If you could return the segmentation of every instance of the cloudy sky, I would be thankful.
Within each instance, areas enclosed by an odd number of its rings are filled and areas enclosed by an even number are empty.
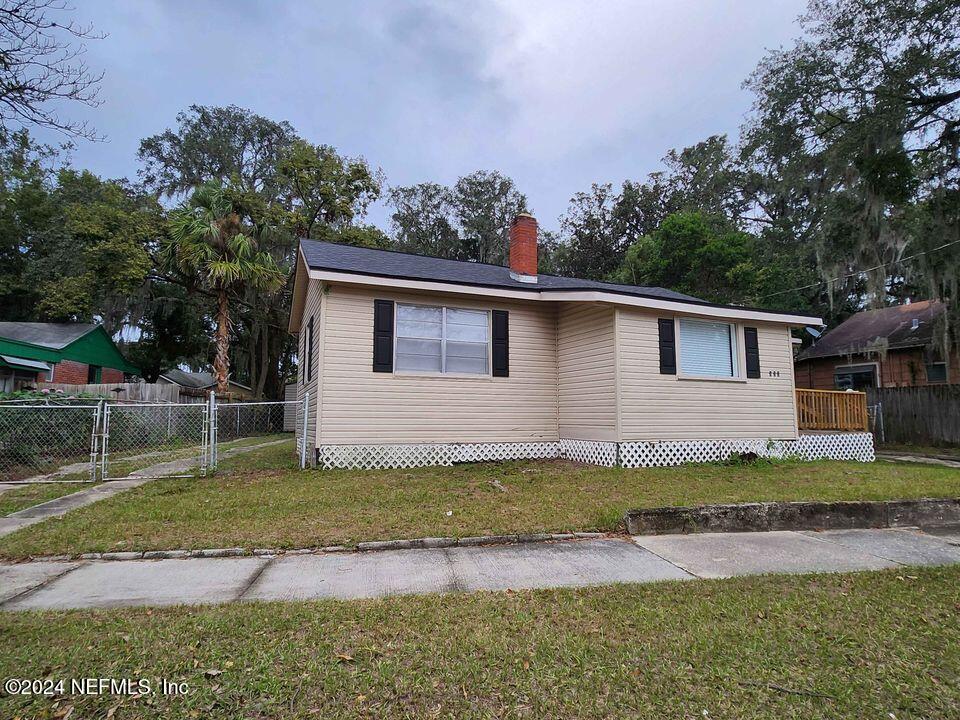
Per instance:
[[[597,182],[637,179],[658,168],[664,153],[720,132],[735,134],[752,100],[739,86],[767,49],[787,44],[800,32],[794,20],[803,8],[802,0],[599,0],[363,1],[353,2],[198,0],[89,0],[77,4],[76,16],[109,36],[88,44],[88,65],[105,72],[100,108],[64,108],[71,118],[89,120],[108,140],[101,143],[78,142],[74,162],[106,177],[135,176],[139,140],[173,125],[177,112],[193,104],[238,105],[277,120],[289,120],[308,141],[333,145],[346,154],[363,156],[384,171],[390,185],[430,180],[447,183],[475,169],[496,169],[514,178],[543,225],[554,229],[572,194]],[[389,212],[378,206],[369,219],[387,229]]]

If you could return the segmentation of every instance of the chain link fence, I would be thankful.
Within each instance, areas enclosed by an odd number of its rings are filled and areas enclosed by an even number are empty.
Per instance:
[[[157,470],[167,477],[192,475],[194,466],[198,467],[201,475],[205,475],[208,464],[208,443],[210,439],[208,404],[182,404],[157,405],[153,404],[125,404],[121,405],[106,405],[103,424],[101,462],[101,477],[105,479],[124,477],[128,474],[132,464],[143,464],[142,461],[153,460],[157,463],[182,461],[183,471],[168,466]],[[150,474],[137,473],[144,478]]]
[[[220,448],[243,445],[246,438],[275,436],[278,440],[294,431],[299,467],[306,467],[306,434],[303,430],[310,400],[279,402],[219,403],[212,394],[205,403],[162,404],[101,402],[96,404],[0,404],[0,482],[34,482],[59,479],[94,481],[125,477],[134,470],[140,477],[151,477],[143,468],[154,467],[154,475],[168,477],[191,476],[198,470],[201,475],[216,468]],[[294,427],[289,427],[291,415],[295,418]]]
[[[237,441],[247,438],[269,436],[293,431],[298,442],[297,452],[298,457],[302,456],[300,445],[303,441],[302,424],[304,403],[293,401],[279,401],[220,403],[213,400],[213,435],[217,440],[211,447],[211,466],[215,468],[218,461],[220,450],[237,445]],[[292,409],[295,419],[293,428],[289,428],[289,417]]]
[[[100,424],[101,405],[50,405],[0,404],[0,481],[42,481],[57,478],[95,480],[98,443],[97,429]]]

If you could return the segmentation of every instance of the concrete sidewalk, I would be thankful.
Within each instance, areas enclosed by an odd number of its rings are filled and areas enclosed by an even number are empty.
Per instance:
[[[844,572],[917,565],[960,564],[960,527],[936,536],[909,529],[851,530],[816,532],[771,532],[653,536],[477,547],[280,556],[116,561],[46,562],[0,565],[0,610],[18,610],[216,603],[251,600],[355,599],[399,594],[560,587],[724,577],[762,573]]]

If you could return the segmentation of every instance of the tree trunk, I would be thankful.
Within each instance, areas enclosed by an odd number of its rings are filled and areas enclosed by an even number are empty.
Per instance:
[[[257,358],[258,350],[259,324],[256,319],[250,318],[247,323],[248,349],[248,384],[252,387],[256,387],[257,379],[259,375],[263,372],[263,367],[258,367]]]
[[[228,392],[229,364],[229,327],[230,321],[228,300],[226,291],[218,289],[217,298],[217,327],[215,339],[215,347],[216,353],[214,363],[214,370],[217,386],[217,393],[224,394]]]
[[[259,335],[260,341],[260,362],[261,372],[257,380],[255,387],[255,396],[258,400],[263,398],[269,360],[269,346],[268,339],[269,327],[265,324],[261,326]]]

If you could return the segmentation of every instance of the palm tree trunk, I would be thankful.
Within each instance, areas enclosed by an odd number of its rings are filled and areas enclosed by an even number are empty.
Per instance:
[[[214,363],[214,371],[216,379],[217,394],[224,394],[228,392],[229,362],[229,326],[230,322],[228,298],[225,290],[217,290],[217,328],[215,338],[215,347],[216,353]]]

